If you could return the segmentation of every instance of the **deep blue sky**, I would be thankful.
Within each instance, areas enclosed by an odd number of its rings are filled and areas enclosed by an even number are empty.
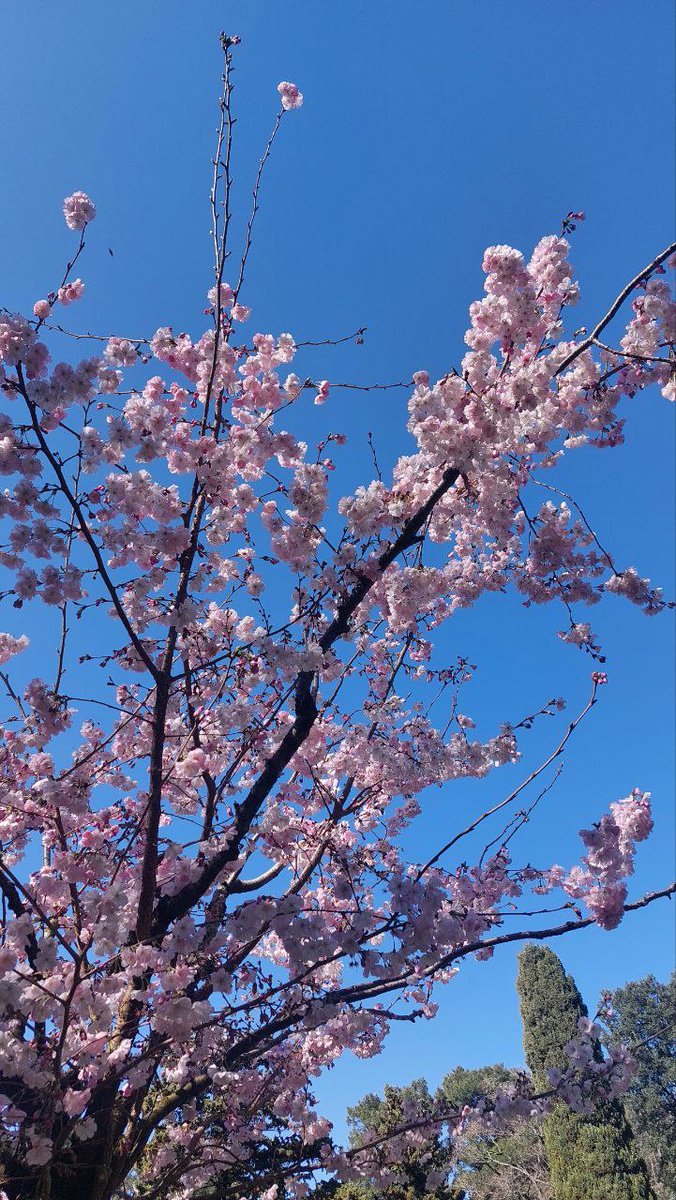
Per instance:
[[[308,354],[298,373],[362,382],[405,379],[423,366],[437,377],[461,359],[468,303],[482,293],[481,258],[485,245],[505,241],[527,251],[571,209],[585,209],[588,219],[575,236],[574,261],[584,290],[577,323],[591,325],[626,281],[673,237],[673,9],[669,0],[545,3],[540,0],[328,2],[251,0],[229,4],[117,0],[112,6],[65,0],[58,4],[4,0],[0,210],[0,304],[26,308],[53,285],[72,242],[61,217],[62,197],[76,188],[89,190],[99,209],[84,262],[87,301],[67,314],[73,327],[141,336],[166,323],[198,333],[210,269],[208,193],[219,70],[218,30],[238,33],[236,185],[240,212],[277,105],[276,82],[290,78],[305,92],[305,107],[288,118],[267,177],[245,302],[254,306],[254,328],[318,339],[369,325],[366,346]],[[651,619],[611,597],[591,615],[608,653],[609,688],[573,747],[562,779],[524,843],[524,856],[547,844],[564,864],[578,856],[577,829],[636,784],[653,791],[658,830],[641,854],[633,894],[671,879],[674,866],[673,798],[674,666],[673,622],[669,616]],[[645,394],[628,405],[627,444],[619,451],[578,453],[554,482],[572,489],[621,565],[634,565],[673,593],[674,409],[657,395]],[[347,1060],[318,1084],[324,1110],[337,1119],[365,1090],[425,1073],[433,1084],[453,1065],[520,1060],[520,1030],[514,993],[515,955],[507,952],[489,964],[469,964],[443,994],[435,1023],[396,1029],[382,1057],[365,1063]],[[481,668],[465,704],[485,734],[557,693],[577,706],[586,696],[591,663],[556,639],[561,613],[526,610],[495,597],[454,621],[444,648],[472,658]],[[674,965],[673,909],[664,902],[608,934],[593,929],[556,945],[591,1005],[601,989],[652,971],[664,977]],[[369,469],[364,432],[372,428],[384,463],[410,448],[404,432],[406,392],[335,393],[330,405],[309,414],[311,435],[325,423],[351,436],[343,493]],[[461,813],[500,797],[518,776],[507,773],[432,797],[414,847],[422,854],[440,828],[453,828]],[[527,764],[553,741],[547,726],[526,747]]]

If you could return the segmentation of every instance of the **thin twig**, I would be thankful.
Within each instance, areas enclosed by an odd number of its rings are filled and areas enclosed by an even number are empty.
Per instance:
[[[668,258],[676,252],[676,241],[659,254],[626,285],[616,298],[606,313],[597,324],[589,335],[566,356],[556,369],[555,375],[559,375],[572,364],[575,360],[595,343],[604,329],[608,325],[635,288],[664,262]]]

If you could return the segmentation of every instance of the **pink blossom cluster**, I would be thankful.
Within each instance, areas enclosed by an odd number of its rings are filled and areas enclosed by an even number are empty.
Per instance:
[[[26,635],[16,637],[8,633],[0,633],[0,665],[3,665],[16,655],[20,653],[29,646],[29,640]]]
[[[621,1044],[612,1046],[603,1045],[604,1029],[598,1022],[582,1015],[578,1021],[578,1036],[565,1043],[564,1050],[569,1066],[563,1070],[553,1068],[548,1070],[548,1078],[557,1098],[561,1098],[576,1111],[586,1113],[593,1112],[599,1103],[620,1097],[625,1094],[635,1074],[636,1063],[627,1047]]]
[[[283,81],[278,84],[277,90],[281,98],[282,108],[285,110],[292,110],[300,108],[303,103],[303,96],[296,85],[287,81]]]
[[[617,595],[623,595],[633,603],[641,607],[647,615],[653,615],[659,612],[664,606],[661,588],[651,588],[649,579],[641,578],[635,568],[630,567],[619,573],[614,574],[605,582],[605,589]]]
[[[57,299],[62,305],[67,306],[81,298],[84,293],[85,284],[79,277],[75,280],[68,282],[59,288],[57,294]]]
[[[83,191],[76,191],[64,199],[63,212],[68,228],[75,231],[84,230],[87,224],[94,220],[96,213],[95,207],[88,195]]]
[[[620,344],[623,352],[630,357],[635,355],[638,359],[668,357],[662,352],[676,341],[676,310],[668,283],[662,278],[653,278],[647,282],[643,291],[633,302],[635,316],[630,322]]]
[[[653,827],[649,794],[636,789],[627,797],[610,805],[610,810],[590,829],[580,830],[580,836],[587,850],[579,865],[566,874],[562,867],[555,866],[547,872],[547,887],[563,887],[566,893],[575,899],[583,899],[594,920],[604,929],[614,929],[623,917],[627,894],[626,879],[633,874],[636,844],[649,836]]]

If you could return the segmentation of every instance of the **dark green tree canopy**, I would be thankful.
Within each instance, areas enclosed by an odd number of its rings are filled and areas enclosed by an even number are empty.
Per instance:
[[[568,1065],[563,1047],[566,1042],[578,1036],[578,1021],[581,1016],[588,1016],[588,1011],[573,978],[565,972],[560,959],[549,947],[529,943],[519,955],[517,984],[523,1027],[523,1042],[525,1057],[537,1089],[544,1090],[549,1086],[547,1071],[552,1068],[563,1069]]]

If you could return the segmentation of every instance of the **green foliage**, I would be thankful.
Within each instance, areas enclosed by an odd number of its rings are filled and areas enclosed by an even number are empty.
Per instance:
[[[485,1096],[493,1096],[499,1088],[512,1081],[518,1073],[500,1063],[480,1068],[471,1069],[458,1067],[444,1077],[437,1094],[452,1108],[459,1108],[474,1104]]]
[[[646,1165],[640,1156],[622,1105],[615,1100],[589,1115],[578,1114],[560,1104],[544,1122],[544,1139],[554,1200],[650,1200],[654,1197]],[[548,947],[528,945],[520,955],[517,984],[524,1028],[524,1050],[536,1087],[542,1089],[548,1086],[547,1070],[565,1066],[564,1043],[576,1036],[578,1018],[588,1014],[574,980],[566,974],[558,957]]]
[[[625,1108],[634,1130],[637,1142],[650,1170],[655,1190],[661,1200],[672,1200],[676,1193],[676,971],[667,984],[660,983],[651,975],[617,990],[610,995],[613,1012],[610,1023],[616,1038],[631,1048],[637,1063],[637,1073],[625,1101]]]
[[[358,1189],[352,1192],[339,1189],[335,1200],[386,1200],[460,1200],[460,1194],[451,1186],[444,1184],[432,1192],[426,1189],[426,1173],[431,1168],[438,1168],[450,1163],[449,1147],[441,1133],[431,1133],[428,1139],[423,1156],[420,1150],[408,1149],[397,1169],[397,1182],[383,1189]],[[414,1113],[416,1119],[423,1119],[432,1112],[434,1101],[425,1080],[419,1079],[404,1087],[386,1086],[382,1098],[372,1093],[366,1095],[360,1103],[348,1110],[350,1145],[354,1147],[361,1145],[368,1131],[383,1135],[396,1128],[408,1113]]]
[[[316,1200],[653,1200],[673,1200],[676,1195],[676,972],[666,985],[649,976],[612,993],[612,1026],[617,1039],[631,1046],[639,1071],[624,1104],[612,1103],[593,1115],[579,1116],[561,1104],[545,1122],[529,1119],[514,1120],[508,1133],[489,1135],[470,1125],[454,1143],[440,1130],[426,1145],[434,1166],[445,1166],[454,1181],[429,1193],[424,1184],[429,1157],[423,1165],[420,1151],[410,1151],[400,1165],[396,1182],[383,1189],[364,1183],[321,1182],[311,1191]],[[574,981],[551,950],[529,945],[520,957],[518,988],[524,1025],[524,1049],[537,1089],[548,1087],[547,1069],[566,1066],[564,1043],[577,1035],[577,1019],[588,1012]],[[405,1111],[424,1119],[439,1098],[454,1110],[472,1104],[516,1079],[520,1073],[499,1063],[478,1069],[456,1068],[446,1075],[433,1099],[425,1080],[416,1080],[406,1087],[386,1086],[383,1097],[370,1093],[347,1112],[351,1146],[359,1146],[368,1129],[384,1136],[401,1122]],[[284,1170],[312,1159],[309,1150],[271,1118],[268,1133],[252,1146],[249,1161],[199,1193],[199,1200],[235,1200],[252,1188],[254,1179],[278,1179],[280,1200],[285,1196]]]
[[[541,1122],[521,1119],[513,1122],[508,1133],[496,1135],[470,1129],[456,1143],[458,1170],[456,1182],[468,1200],[552,1200],[542,1133]],[[520,1073],[499,1063],[483,1068],[471,1070],[459,1067],[444,1077],[439,1092],[449,1104],[459,1107],[475,1103],[482,1096],[493,1097],[498,1089],[517,1078]]]
[[[470,1129],[456,1142],[441,1134],[426,1144],[435,1164],[445,1166],[454,1176],[453,1183],[430,1193],[425,1188],[423,1170],[416,1154],[412,1153],[399,1167],[400,1181],[382,1190],[365,1184],[346,1184],[322,1195],[322,1200],[551,1200],[541,1132],[536,1123],[518,1121],[510,1134],[492,1138]],[[417,1080],[405,1088],[386,1087],[383,1098],[370,1093],[348,1113],[351,1146],[359,1146],[368,1129],[383,1135],[398,1124],[406,1107],[422,1117],[431,1109],[433,1101],[425,1080]],[[435,1096],[453,1110],[472,1104],[484,1096],[494,1095],[498,1088],[516,1079],[519,1073],[500,1064],[479,1069],[456,1068],[445,1077]]]
[[[542,1122],[515,1120],[506,1134],[486,1134],[470,1127],[455,1145],[457,1168],[456,1185],[467,1200],[552,1200],[543,1142]],[[449,1105],[459,1108],[474,1103],[483,1096],[494,1097],[499,1088],[519,1078],[519,1072],[497,1063],[493,1066],[470,1070],[457,1066],[442,1082],[439,1093]]]
[[[364,1184],[357,1184],[352,1182],[341,1185],[337,1190],[330,1192],[331,1200],[375,1200],[375,1194],[372,1188]]]
[[[316,1164],[322,1147],[328,1143],[328,1139],[321,1139],[310,1143],[288,1130],[283,1120],[268,1111],[264,1128],[245,1146],[240,1147],[238,1158],[206,1184],[194,1190],[191,1200],[254,1200],[273,1185],[277,1186],[277,1200],[286,1200],[288,1193],[288,1179],[294,1177],[312,1181]],[[211,1142],[221,1142],[226,1151],[231,1141],[227,1121],[223,1120],[219,1095],[215,1094],[202,1102],[202,1116],[205,1121],[206,1135]],[[369,1200],[357,1196],[354,1200]]]

